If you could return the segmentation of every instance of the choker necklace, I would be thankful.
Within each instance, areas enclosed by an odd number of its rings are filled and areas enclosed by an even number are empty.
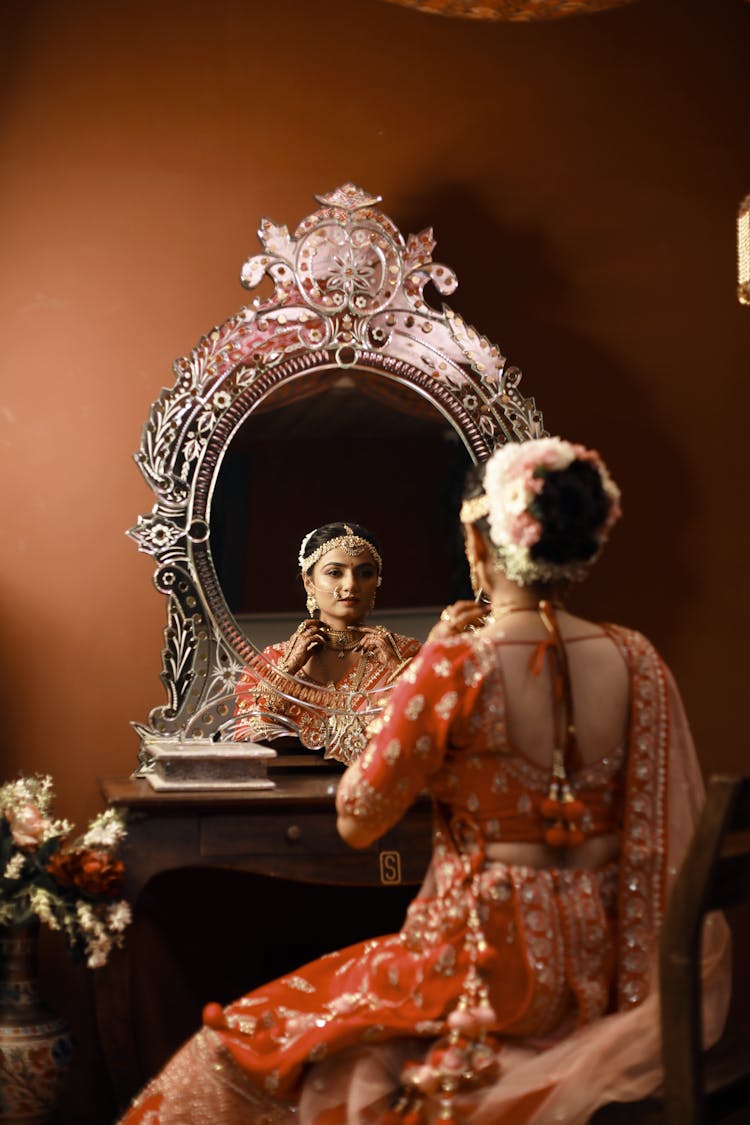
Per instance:
[[[336,651],[339,658],[343,659],[346,652],[351,651],[359,644],[360,639],[353,630],[348,629],[340,630],[336,630],[326,625],[325,627],[326,637],[325,647]]]

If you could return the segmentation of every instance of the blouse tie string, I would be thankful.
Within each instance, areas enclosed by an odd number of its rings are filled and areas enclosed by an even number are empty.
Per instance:
[[[535,647],[530,660],[530,672],[536,676],[541,673],[546,657],[549,661],[554,707],[554,736],[550,782],[547,797],[540,802],[540,811],[543,818],[551,822],[544,831],[545,842],[551,846],[559,848],[577,847],[584,842],[584,834],[579,825],[585,810],[583,803],[574,796],[568,772],[580,768],[582,762],[577,742],[567,655],[552,603],[543,599],[539,603],[539,613],[548,636]]]

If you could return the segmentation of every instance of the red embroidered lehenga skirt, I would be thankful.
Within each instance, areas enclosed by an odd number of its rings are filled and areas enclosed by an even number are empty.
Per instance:
[[[475,878],[461,857],[448,855],[435,865],[439,894],[414,899],[401,933],[379,938],[330,954],[239,999],[225,1010],[222,1027],[206,1028],[181,1051],[125,1118],[126,1124],[283,1121],[299,1100],[301,1078],[316,1064],[352,1049],[399,1041],[392,1059],[421,1058],[428,1044],[446,1032],[445,1018],[460,998],[472,963],[466,941],[469,913],[479,907],[485,944],[478,966],[483,976],[492,981],[491,1002],[502,1018],[491,1032],[509,1037],[559,1037],[583,1021],[601,1016],[610,1004],[614,965],[614,913],[618,865],[588,872],[541,870],[489,863]],[[370,1108],[374,1122],[389,1109],[387,1088]],[[325,1098],[325,1079],[321,1073],[316,1093]]]

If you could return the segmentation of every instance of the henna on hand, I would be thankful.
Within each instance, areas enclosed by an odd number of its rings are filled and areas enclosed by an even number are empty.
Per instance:
[[[357,647],[358,650],[376,659],[385,667],[400,661],[402,656],[392,633],[383,626],[361,626],[363,635]]]
[[[316,650],[324,645],[324,636],[321,624],[317,619],[308,619],[300,624],[287,642],[283,663],[285,671],[293,675],[304,666]]]

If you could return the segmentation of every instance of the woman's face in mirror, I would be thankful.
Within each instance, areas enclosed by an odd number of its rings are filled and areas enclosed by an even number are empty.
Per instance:
[[[363,526],[375,528],[390,559],[395,543],[399,560],[424,552],[432,559],[428,569],[389,562],[387,582],[376,607],[381,622],[391,624],[390,611],[423,617],[425,611],[465,596],[466,576],[462,546],[456,531],[464,477],[471,461],[458,435],[435,406],[406,384],[365,369],[345,373],[326,369],[276,387],[239,425],[225,452],[212,496],[210,548],[220,590],[241,631],[259,651],[286,634],[287,626],[304,612],[297,562],[301,526],[322,527],[337,513],[354,513]],[[278,511],[286,509],[293,496],[305,525],[278,520]],[[274,551],[258,550],[259,528],[274,526]],[[377,472],[340,473],[339,465],[377,465]],[[366,613],[366,604],[336,608],[337,621],[345,608],[355,618]],[[316,585],[324,585],[319,564],[313,579]],[[319,466],[320,472],[310,474],[310,465]],[[383,454],[394,447],[398,456]],[[298,490],[304,480],[303,499]]]
[[[378,580],[378,568],[370,553],[364,549],[360,554],[353,556],[341,548],[335,548],[322,556],[304,577],[304,583],[307,593],[314,595],[320,609],[320,620],[338,630],[359,624],[373,608]]]

